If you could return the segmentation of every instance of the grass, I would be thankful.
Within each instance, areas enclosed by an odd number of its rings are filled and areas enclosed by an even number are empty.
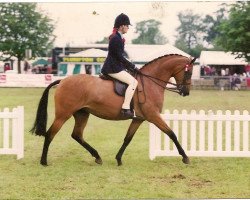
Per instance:
[[[150,198],[250,198],[250,174],[249,168],[250,164],[250,158],[199,158],[191,157],[191,165],[183,165],[180,157],[161,157],[151,161],[148,155],[148,123],[144,122],[138,131],[133,140],[125,152],[123,158],[123,166],[117,168],[115,156],[122,143],[130,121],[117,122],[107,121],[91,116],[84,134],[85,139],[98,150],[104,162],[102,166],[97,165],[87,151],[70,138],[73,126],[72,118],[66,123],[51,144],[48,156],[48,167],[43,167],[39,163],[44,138],[29,134],[29,130],[32,126],[38,102],[44,89],[34,88],[0,88],[0,109],[7,107],[12,108],[22,104],[25,108],[25,158],[16,161],[16,156],[6,155],[0,155],[0,199],[117,199],[123,198],[127,199]],[[246,91],[191,91],[191,95],[184,98],[170,92],[166,93],[164,109],[207,110],[250,110],[250,92]],[[53,96],[54,88],[50,92],[49,119],[48,125],[50,125],[54,114]]]

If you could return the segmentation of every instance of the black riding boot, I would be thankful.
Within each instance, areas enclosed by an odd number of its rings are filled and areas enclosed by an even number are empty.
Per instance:
[[[121,112],[122,116],[128,118],[134,118],[134,113],[129,109],[122,109]]]

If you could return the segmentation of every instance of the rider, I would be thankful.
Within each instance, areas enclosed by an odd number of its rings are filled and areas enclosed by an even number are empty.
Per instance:
[[[124,102],[122,106],[121,113],[124,116],[129,118],[133,118],[134,114],[130,109],[130,103],[134,94],[136,88],[138,84],[137,80],[124,69],[128,69],[134,71],[138,71],[134,64],[129,61],[123,56],[124,52],[124,44],[125,40],[123,36],[123,34],[127,33],[128,29],[129,29],[130,21],[128,16],[122,13],[116,17],[114,25],[113,32],[110,36],[109,38],[108,55],[105,61],[101,71],[103,74],[107,74],[112,77],[118,80],[127,84],[128,84],[128,88],[126,89]]]

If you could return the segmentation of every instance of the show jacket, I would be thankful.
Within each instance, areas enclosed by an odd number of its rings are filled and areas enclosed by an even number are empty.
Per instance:
[[[134,67],[134,65],[130,62],[123,56],[124,52],[124,43],[120,34],[121,33],[116,32],[116,34],[112,36],[109,42],[108,50],[108,54],[101,71],[103,74],[118,73],[126,69],[133,69]]]

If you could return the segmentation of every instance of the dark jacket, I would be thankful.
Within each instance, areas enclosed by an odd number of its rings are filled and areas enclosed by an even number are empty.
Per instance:
[[[103,74],[118,73],[126,69],[134,69],[134,65],[130,62],[123,56],[124,52],[124,43],[121,36],[117,31],[116,34],[112,36],[109,42],[108,50],[108,54],[101,71]]]

